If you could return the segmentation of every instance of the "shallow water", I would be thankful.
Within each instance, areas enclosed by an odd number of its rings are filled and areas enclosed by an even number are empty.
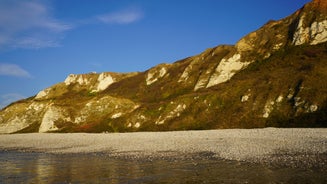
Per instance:
[[[194,159],[190,158],[182,159],[142,159],[114,158],[104,154],[66,154],[26,153],[10,151],[11,152],[0,151],[0,183],[327,183],[326,171],[322,170],[318,170],[294,168],[289,168],[249,163],[208,158]]]

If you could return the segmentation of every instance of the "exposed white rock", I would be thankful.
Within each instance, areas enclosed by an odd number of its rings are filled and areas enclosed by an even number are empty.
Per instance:
[[[27,106],[27,110],[31,110],[38,111],[42,110],[44,108],[44,104],[34,102],[30,105],[29,106],[28,108]]]
[[[251,96],[252,94],[251,93],[251,89],[248,89],[248,93],[242,96],[241,98],[241,102],[247,102]]]
[[[150,85],[157,81],[159,81],[157,80],[161,78],[167,73],[167,69],[164,67],[163,67],[159,70],[158,70],[155,68],[149,71],[147,75],[146,82],[147,85]]]
[[[270,57],[271,56],[271,52],[270,54],[269,52],[265,54],[263,58],[264,59],[266,59]]]
[[[314,45],[325,42],[327,41],[327,20],[325,20],[321,22],[315,22],[312,24],[310,29],[312,38],[313,38],[310,44]]]
[[[184,82],[188,80],[190,74],[193,68],[193,64],[194,65],[199,62],[199,58],[197,57],[193,59],[190,63],[184,70],[178,81],[180,84],[180,82]]]
[[[309,110],[311,112],[316,112],[318,110],[318,106],[316,105],[310,105]]]
[[[85,85],[89,84],[89,81],[81,75],[80,75],[77,80],[77,82],[81,85]]]
[[[109,87],[113,82],[114,84],[114,80],[110,74],[101,73],[98,78],[99,79],[97,79],[99,83],[98,82],[97,91],[102,91]]]
[[[79,115],[81,116],[75,117],[75,119],[74,123],[78,124],[84,122],[85,122],[87,117],[83,115]]]
[[[283,101],[284,97],[281,95],[277,97],[276,101],[277,103],[281,103]]]
[[[225,58],[221,60],[214,73],[210,78],[210,79],[207,85],[207,88],[230,80],[232,76],[242,69],[249,65],[252,62],[241,62],[241,55],[238,53],[227,59]]]
[[[138,122],[134,125],[135,128],[139,128],[141,124]]]
[[[304,16],[302,16],[299,21],[298,26],[295,33],[294,32],[293,39],[293,44],[296,45],[300,45],[305,43],[307,38],[308,37],[304,37],[304,35],[308,36],[309,29],[303,28],[303,26]]]
[[[274,101],[267,101],[267,102],[264,108],[263,113],[263,118],[268,118],[269,117],[271,112],[273,111],[274,107],[273,107],[275,103]]]
[[[238,52],[245,52],[252,51],[254,49],[255,45],[255,41],[257,38],[257,32],[253,32],[249,34],[245,37],[244,37],[237,42],[235,46],[236,47]]]
[[[132,121],[134,122],[130,122],[125,126],[128,128],[139,128],[142,124],[142,122],[138,121]]]
[[[305,43],[310,43],[308,44],[314,45],[325,42],[327,41],[327,20],[324,20],[320,22],[314,22],[309,26],[311,27],[304,27],[305,14],[300,19],[296,30],[293,36],[293,44],[296,45],[301,45]]]
[[[179,117],[181,112],[183,112],[186,108],[187,107],[186,104],[179,104],[174,110],[168,113],[165,117],[159,116],[159,117],[155,123],[157,125],[165,124],[164,123],[165,121],[171,119],[175,117]]]
[[[64,82],[67,86],[75,82],[76,81],[77,75],[73,74],[70,74],[65,80]]]
[[[39,99],[47,95],[47,93],[43,90],[41,91],[36,95],[35,99]]]
[[[211,74],[213,69],[210,67],[207,71],[202,73],[197,82],[194,88],[194,91],[197,91],[198,89],[205,88],[210,78],[210,74]]]
[[[194,88],[194,91],[198,91],[196,90],[203,88],[207,85],[208,81],[208,79],[206,78],[200,78],[196,84]]]
[[[295,101],[295,105],[294,103],[295,107],[298,107],[306,103],[305,102],[303,99],[301,102],[301,97],[295,97],[294,99]]]
[[[278,50],[282,47],[284,43],[279,43],[275,45],[274,44],[273,50]]]
[[[152,73],[148,73],[146,81],[147,86],[148,85],[150,85],[158,80],[157,78],[154,78],[154,74]]]
[[[187,81],[188,77],[189,79],[189,74],[192,69],[192,65],[188,65],[183,72],[181,76],[178,81],[180,84],[180,82]]]
[[[48,95],[49,92],[51,88],[46,88],[48,89],[45,89],[41,91],[36,95],[35,99],[40,99]]]
[[[247,102],[249,99],[251,95],[252,94],[248,94],[241,97],[241,102]]]
[[[142,106],[138,104],[136,106],[135,104],[132,110],[133,111],[139,108],[140,107]]]
[[[155,123],[157,125],[161,125],[165,123],[165,119],[162,120],[162,118],[160,115],[158,119]]]
[[[24,116],[22,117],[18,116],[14,116],[5,123],[7,124],[0,124],[0,134],[5,133],[13,133],[20,130],[24,129],[24,128],[29,126],[29,125],[26,120]]]
[[[166,67],[165,69],[164,67],[160,69],[159,74],[160,77],[163,77],[167,72]]]
[[[288,101],[289,100],[293,98],[294,97],[294,93],[295,93],[294,89],[290,88],[289,89],[289,94],[287,96]]]
[[[121,117],[123,115],[120,111],[119,113],[114,114],[110,117],[113,119],[115,119]]]
[[[96,117],[103,118],[107,116],[109,113],[110,117],[110,118],[114,119],[118,118],[127,113],[129,113],[133,111],[135,107],[138,107],[138,105],[129,100],[120,98],[116,98],[109,96],[103,96],[105,97],[97,98],[93,98],[88,102],[87,102],[83,108],[79,110],[77,114],[74,117],[74,123],[78,124],[86,122],[88,122]]]
[[[147,118],[143,115],[139,115],[138,118],[144,120]]]
[[[40,126],[39,128],[39,132],[41,133],[57,130],[59,129],[55,126],[55,121],[61,118],[62,118],[62,116],[60,110],[53,106],[50,106],[44,115]]]
[[[72,84],[77,83],[80,85],[88,85],[90,82],[87,78],[82,75],[70,74],[65,80],[64,82],[67,86]]]
[[[92,102],[93,101],[89,102],[84,106],[88,107],[91,107],[92,106]]]

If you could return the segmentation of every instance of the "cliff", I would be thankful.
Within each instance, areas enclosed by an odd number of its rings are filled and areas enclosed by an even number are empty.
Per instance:
[[[144,72],[123,74],[109,72],[98,74],[94,73],[77,75],[73,74],[69,75],[66,80],[39,92],[36,96],[13,103],[0,111],[0,133],[29,132],[99,132],[154,131],[229,128],[253,128],[273,126],[278,127],[327,127],[327,4],[324,0],[314,0],[293,14],[281,20],[268,22],[259,29],[243,37],[234,45],[222,45],[208,49],[198,55],[183,59],[171,64],[161,64]]]

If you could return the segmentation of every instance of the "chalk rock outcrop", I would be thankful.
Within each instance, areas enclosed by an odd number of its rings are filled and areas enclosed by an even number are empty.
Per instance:
[[[123,74],[110,72],[81,74],[71,74],[62,82],[40,91],[36,96],[16,102],[0,110],[0,133],[47,132],[112,132],[186,130],[195,129],[238,128],[279,127],[327,127],[327,0],[313,0],[295,13],[283,19],[275,21],[269,21],[259,29],[250,33],[241,39],[234,45],[222,45],[212,48],[206,49],[203,53],[177,61],[171,64],[161,64],[143,72],[127,73]]]

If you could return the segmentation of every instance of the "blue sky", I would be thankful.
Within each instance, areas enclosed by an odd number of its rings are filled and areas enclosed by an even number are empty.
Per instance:
[[[77,74],[82,73],[110,71],[115,72],[123,72],[144,71],[160,63],[171,63],[177,60],[200,53],[208,48],[223,44],[235,44],[240,38],[257,29],[271,19],[277,20],[289,15],[304,5],[308,0],[179,0],[0,0],[0,108],[15,100],[32,96],[39,91],[56,83],[61,82],[71,73]]]

